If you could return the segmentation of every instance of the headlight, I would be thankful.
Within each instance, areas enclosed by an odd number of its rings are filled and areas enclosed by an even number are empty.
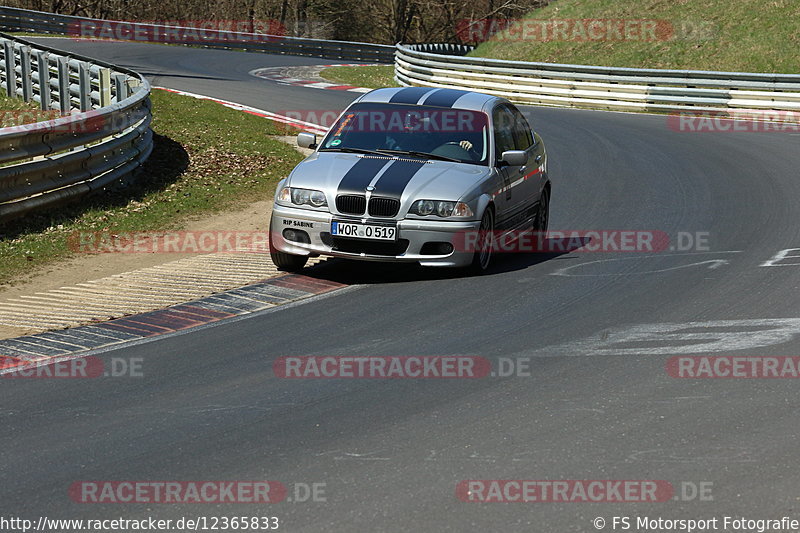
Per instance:
[[[292,197],[292,203],[299,205],[307,204],[310,203],[310,191],[303,189],[293,189],[291,197]]]
[[[470,217],[475,214],[466,203],[462,202],[431,200],[417,200],[411,207],[409,213],[425,216],[435,214],[441,217]]]
[[[322,207],[327,206],[326,196],[322,191],[288,187],[283,187],[278,195],[278,201],[300,205],[309,205],[313,207]]]
[[[424,200],[416,203],[417,208],[416,210],[417,214],[425,216],[433,213],[436,209],[436,203],[432,201],[428,200]],[[412,206],[412,212],[414,209]]]
[[[324,193],[320,191],[315,190],[310,193],[309,199],[309,203],[316,207],[321,207],[327,205],[326,198]]]
[[[455,207],[455,202],[437,202],[437,214],[442,217],[446,217],[451,216]]]

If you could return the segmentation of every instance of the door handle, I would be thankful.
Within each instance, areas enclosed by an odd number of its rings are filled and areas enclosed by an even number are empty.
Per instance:
[[[540,154],[535,157],[535,162],[538,163],[542,160],[542,155]]]

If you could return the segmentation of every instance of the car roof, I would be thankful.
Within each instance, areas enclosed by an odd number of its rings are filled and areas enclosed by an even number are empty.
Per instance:
[[[507,102],[505,99],[477,92],[456,89],[423,87],[398,87],[377,89],[365,94],[356,101],[360,102],[389,103],[422,105],[479,111],[486,109],[488,104],[496,102]]]

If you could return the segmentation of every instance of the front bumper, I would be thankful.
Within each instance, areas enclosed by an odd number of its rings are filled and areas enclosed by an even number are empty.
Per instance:
[[[274,204],[270,229],[270,241],[276,250],[295,255],[326,255],[360,260],[390,262],[416,262],[424,266],[463,267],[471,264],[474,253],[463,251],[463,237],[458,234],[479,229],[480,221],[455,221],[406,219],[394,221],[377,218],[346,217],[324,212],[290,207]],[[333,238],[331,234],[331,222],[334,218],[340,221],[364,222],[377,224],[396,223],[398,241],[395,245],[362,240]],[[453,251],[446,254],[421,253],[426,243],[451,243]],[[310,244],[286,240],[283,235],[284,229],[302,230],[309,235]]]

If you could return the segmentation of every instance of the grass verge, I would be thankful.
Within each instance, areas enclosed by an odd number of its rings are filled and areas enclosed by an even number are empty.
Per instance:
[[[285,133],[270,121],[211,102],[156,90],[152,93],[154,142],[153,152],[136,179],[61,207],[36,212],[0,225],[0,285],[9,284],[43,266],[71,256],[67,238],[76,232],[108,231],[115,232],[154,231],[180,229],[190,217],[212,213],[271,197],[277,181],[286,175],[302,157],[294,148],[269,136]]]
[[[398,86],[394,80],[394,67],[391,65],[377,65],[373,66],[364,66],[350,67],[346,66],[338,67],[332,67],[325,69],[320,72],[320,76],[332,82],[359,87],[371,88],[375,89],[380,88]]]
[[[800,73],[800,34],[797,23],[800,18],[800,3],[795,0],[702,0],[638,0],[634,1],[586,0],[559,0],[529,14],[527,18],[541,20],[615,19],[659,21],[655,40],[634,38],[591,40],[575,40],[571,29],[567,39],[541,40],[535,30],[528,33],[532,38],[522,39],[509,37],[508,31],[500,33],[478,47],[471,55],[501,59],[630,67],[784,73]]]
[[[59,117],[54,113],[50,113],[40,110],[39,105],[34,102],[26,102],[21,99],[8,97],[5,92],[5,88],[0,91],[0,128],[11,127],[45,120],[49,120]]]

